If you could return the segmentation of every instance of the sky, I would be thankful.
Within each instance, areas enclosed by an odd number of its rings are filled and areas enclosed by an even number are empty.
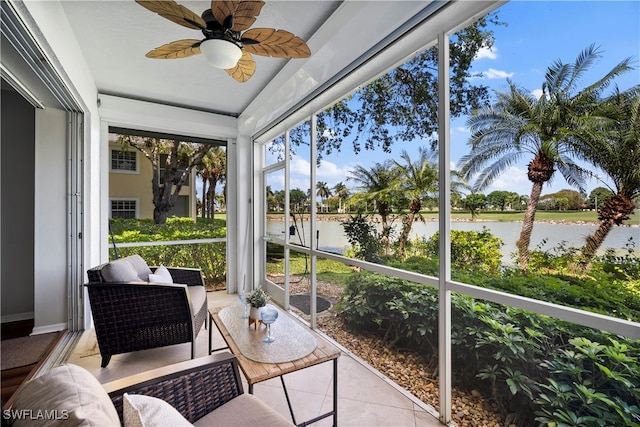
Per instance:
[[[602,76],[622,60],[631,56],[635,69],[615,81],[622,90],[640,83],[640,1],[523,1],[515,0],[508,3],[497,9],[498,19],[508,26],[493,26],[495,41],[493,49],[480,52],[472,67],[472,72],[478,75],[474,80],[489,87],[490,91],[507,89],[507,78],[533,94],[539,94],[546,69],[558,60],[566,64],[572,64],[581,52],[593,43],[600,48],[601,58],[589,68],[583,79],[586,86]],[[317,180],[326,182],[330,188],[340,181],[353,188],[354,183],[347,180],[350,170],[358,164],[368,167],[387,158],[398,159],[403,148],[411,154],[416,153],[421,141],[409,143],[395,143],[389,155],[380,150],[372,151],[362,150],[357,156],[347,147],[324,158],[317,172]],[[506,190],[528,195],[532,187],[526,176],[527,160],[507,171],[483,192],[487,194],[494,190]],[[466,116],[451,121],[451,159],[453,168],[463,154],[469,152],[467,143],[470,133],[465,125]],[[301,156],[292,158],[291,188],[299,188],[305,191],[309,188],[309,172],[308,151],[297,149]],[[543,194],[549,194],[570,187],[558,172],[552,183],[543,189]],[[587,194],[594,188],[603,185],[595,179],[587,183]],[[282,188],[277,182],[279,178],[274,177],[267,183],[275,189]]]

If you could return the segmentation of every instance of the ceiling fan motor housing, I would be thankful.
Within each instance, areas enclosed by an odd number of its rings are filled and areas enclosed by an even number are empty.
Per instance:
[[[206,39],[218,39],[225,40],[234,44],[241,48],[242,48],[241,36],[239,31],[233,31],[229,28],[233,25],[233,18],[231,15],[226,19],[224,24],[220,24],[215,18],[210,8],[208,9],[201,14],[202,19],[206,22],[207,26],[202,32]]]

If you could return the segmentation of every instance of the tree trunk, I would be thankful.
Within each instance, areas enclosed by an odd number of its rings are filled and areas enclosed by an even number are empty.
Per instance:
[[[598,229],[594,233],[594,234],[586,238],[586,242],[581,252],[584,259],[581,268],[586,271],[590,269],[592,259],[610,231],[614,227],[614,222],[611,220],[605,220],[600,222]]]
[[[525,213],[519,238],[516,243],[518,250],[519,264],[522,269],[527,269],[530,258],[529,246],[535,218],[537,207],[543,186],[543,182],[534,182],[532,188]]]
[[[409,214],[403,223],[403,227],[400,238],[399,251],[399,255],[404,258],[407,243],[409,236],[415,217],[415,213],[411,210]]]
[[[201,217],[204,218],[202,219],[207,218],[207,185],[208,179],[204,176],[202,180],[203,184],[203,187],[202,192],[203,190],[202,197],[202,213]]]
[[[586,242],[581,251],[584,258],[582,268],[587,271],[590,267],[591,261],[602,244],[610,231],[615,225],[621,225],[633,213],[635,206],[630,198],[622,194],[618,193],[605,201],[598,210],[600,223],[598,228],[593,235],[587,237]]]
[[[168,216],[168,209],[161,209],[157,207],[154,207],[153,215],[154,223],[155,224],[165,224]]]
[[[209,181],[208,199],[209,209],[209,217],[210,219],[214,219],[215,215],[215,197],[217,182],[217,180],[210,178]]]

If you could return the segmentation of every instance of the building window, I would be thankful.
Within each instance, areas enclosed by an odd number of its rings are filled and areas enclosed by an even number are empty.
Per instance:
[[[111,200],[111,218],[137,218],[137,200]]]
[[[137,157],[137,153],[133,151],[111,150],[111,170],[113,171],[138,172]]]

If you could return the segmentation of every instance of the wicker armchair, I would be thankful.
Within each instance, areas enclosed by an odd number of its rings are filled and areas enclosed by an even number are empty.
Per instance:
[[[139,256],[136,255],[101,265],[88,270],[89,283],[85,285],[87,287],[98,345],[102,358],[101,367],[107,367],[112,355],[189,342],[191,343],[191,358],[195,358],[195,343],[197,335],[205,322],[207,311],[207,301],[202,274],[199,269],[191,269],[167,267],[175,283],[147,283],[149,273],[153,272]],[[110,281],[114,276],[111,271],[116,263],[128,263],[136,266],[138,277],[116,276],[127,280]]]
[[[244,393],[236,357],[228,352],[224,352],[202,358],[178,363],[173,365],[149,371],[104,384],[103,387],[111,399],[122,422],[123,393],[142,394],[162,399],[176,409],[191,423],[198,425],[252,426],[265,425],[272,427],[290,427],[294,425],[251,394]]]

